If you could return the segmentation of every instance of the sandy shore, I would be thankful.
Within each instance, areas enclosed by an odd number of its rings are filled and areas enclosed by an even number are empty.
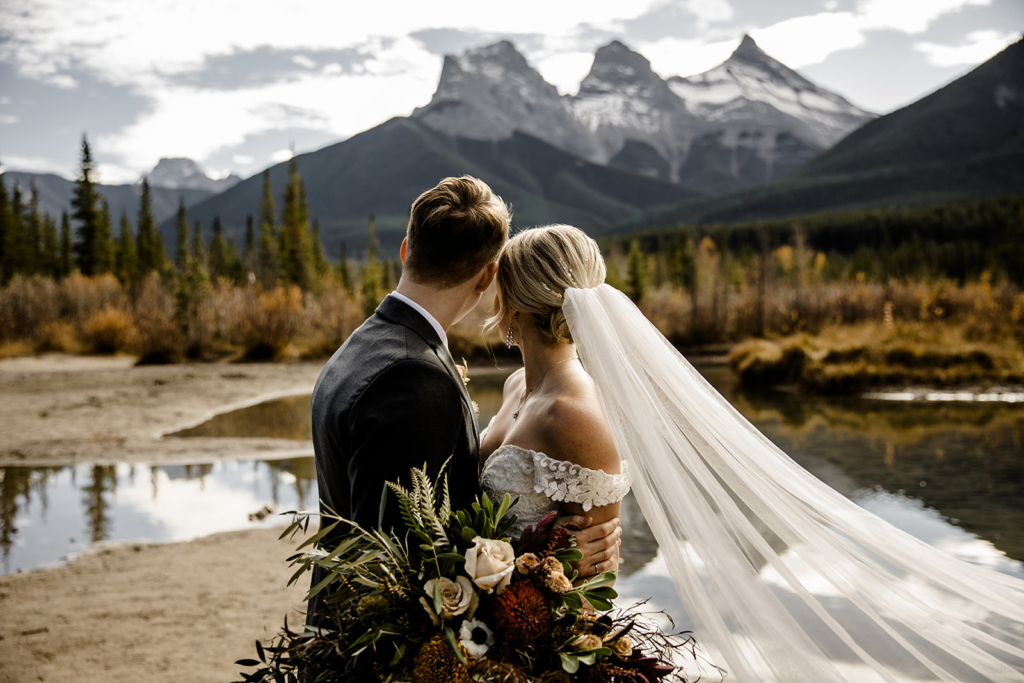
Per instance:
[[[0,683],[47,681],[75,681],[79,683],[191,682],[226,682],[240,679],[234,660],[253,657],[255,638],[265,638],[279,629],[286,614],[290,623],[301,623],[302,596],[309,583],[285,589],[289,573],[284,561],[299,542],[277,540],[278,528],[218,534],[182,544],[129,544],[90,552],[65,565],[0,576]]]
[[[0,576],[0,683],[28,681],[230,681],[238,678],[234,660],[253,656],[253,640],[278,630],[287,612],[298,621],[304,587],[284,588],[290,573],[284,561],[298,542],[276,540],[280,530],[262,529],[213,535],[186,543],[109,545],[60,566]],[[158,435],[205,419],[216,412],[275,396],[310,392],[323,363],[265,364],[209,364],[133,367],[133,358],[46,357],[0,360],[0,466],[130,462],[161,463],[258,457],[262,459],[312,453],[309,443],[269,439],[161,439]]]
[[[279,395],[310,393],[324,362],[302,362],[290,364],[231,364],[223,363],[133,367],[133,357],[84,357],[53,355],[0,361],[0,466],[131,462],[150,463],[193,462],[221,458],[270,458],[312,454],[311,444],[277,439],[160,439],[158,435],[205,420],[213,413]]]

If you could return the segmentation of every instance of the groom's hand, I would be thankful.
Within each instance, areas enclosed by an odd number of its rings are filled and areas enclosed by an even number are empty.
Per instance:
[[[583,557],[572,565],[578,573],[580,578],[587,579],[607,571],[617,571],[619,562],[619,550],[621,531],[618,518],[614,518],[603,523],[591,526],[593,521],[591,517],[576,515],[558,517],[554,525],[558,527],[566,526],[575,530],[571,533],[576,539],[576,548],[583,553]]]

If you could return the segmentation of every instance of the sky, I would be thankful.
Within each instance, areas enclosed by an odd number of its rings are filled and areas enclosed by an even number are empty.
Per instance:
[[[662,77],[701,73],[724,61],[747,33],[770,55],[866,110],[884,114],[914,101],[970,70],[1019,38],[1024,22],[1024,2],[1017,0],[523,0],[511,4],[477,0],[356,2],[340,0],[5,0],[0,3],[0,161],[7,169],[75,175],[83,132],[88,134],[102,183],[135,182],[162,157],[190,157],[215,178],[233,172],[246,177],[297,152],[321,148],[426,104],[435,90],[445,56],[508,38],[561,93],[575,94],[599,47],[617,39],[647,57]]]

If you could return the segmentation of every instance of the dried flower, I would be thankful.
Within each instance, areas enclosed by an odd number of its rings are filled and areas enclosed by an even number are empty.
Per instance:
[[[468,652],[471,655],[478,658],[483,657],[494,644],[495,641],[493,632],[484,622],[467,618],[462,624],[460,631],[460,643]]]
[[[413,683],[465,683],[469,681],[468,669],[458,659],[455,654],[442,635],[436,635],[422,646],[416,658],[413,673]]]
[[[597,649],[603,647],[603,642],[600,636],[594,634],[587,633],[578,636],[569,643],[573,650],[580,651],[584,651]]]
[[[495,602],[494,613],[497,628],[507,640],[515,644],[527,643],[550,631],[553,626],[553,621],[550,607],[542,591],[530,581],[520,580],[510,585]]]
[[[539,568],[542,564],[541,560],[534,553],[526,553],[516,558],[515,563],[517,571],[521,574],[527,575],[531,574]]]
[[[438,616],[431,601],[421,597],[420,602],[430,616],[435,626],[440,626],[442,621],[448,621],[455,617],[465,613],[467,618],[471,618],[475,612],[479,600],[468,578],[459,576],[453,581],[445,577],[429,580],[424,584],[424,589],[428,596],[433,596],[435,583],[440,582],[440,590],[442,602],[442,614]]]
[[[511,575],[515,567],[515,558],[514,551],[511,545],[504,541],[475,537],[473,546],[466,551],[465,571],[476,585],[490,593],[495,591],[500,595],[508,585],[511,580]]]
[[[614,655],[623,659],[630,657],[633,651],[633,643],[631,639],[628,635],[623,635],[608,644]]]
[[[387,612],[391,605],[387,598],[382,595],[372,595],[361,598],[357,604],[356,610],[359,618],[364,619],[374,619],[382,616]]]
[[[574,589],[572,583],[560,568],[557,572],[550,572],[544,576],[544,586],[555,593],[562,594]]]

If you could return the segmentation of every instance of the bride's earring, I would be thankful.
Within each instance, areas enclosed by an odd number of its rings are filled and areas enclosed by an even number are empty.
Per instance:
[[[506,335],[505,344],[510,351],[513,348],[515,339],[514,336],[512,320],[516,317],[517,314],[514,314],[510,320],[510,324]]]

